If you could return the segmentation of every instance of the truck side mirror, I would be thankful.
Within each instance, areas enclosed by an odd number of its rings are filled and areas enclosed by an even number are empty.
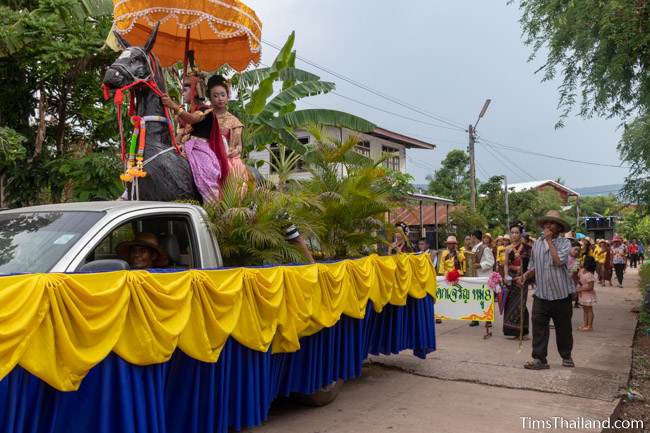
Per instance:
[[[127,270],[131,269],[128,263],[122,260],[118,259],[104,259],[102,260],[97,260],[89,262],[85,264],[79,268],[78,272],[91,273],[110,272],[114,271]]]

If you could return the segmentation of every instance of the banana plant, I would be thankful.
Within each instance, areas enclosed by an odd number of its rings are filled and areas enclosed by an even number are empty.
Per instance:
[[[354,115],[334,110],[320,109],[311,109],[297,110],[297,102],[308,97],[328,93],[335,89],[335,83],[323,81],[315,74],[296,68],[296,53],[293,49],[296,34],[292,32],[271,66],[247,71],[235,75],[232,80],[233,86],[237,93],[237,100],[233,102],[231,109],[246,125],[243,138],[246,151],[261,150],[272,144],[282,144],[299,154],[305,154],[306,148],[297,138],[294,131],[299,128],[304,128],[309,125],[331,126],[347,128],[355,131],[368,133],[376,129],[374,124]]]

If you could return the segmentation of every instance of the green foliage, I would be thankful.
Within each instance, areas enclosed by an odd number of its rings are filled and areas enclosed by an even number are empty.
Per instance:
[[[563,206],[560,196],[553,188],[547,188],[542,191],[532,190],[509,194],[509,201],[511,213],[511,221],[519,221],[524,224],[528,231],[534,233],[539,230],[536,221],[550,210],[561,210]],[[564,218],[569,222],[576,220],[570,216],[570,210],[561,212]]]
[[[441,168],[437,170],[433,175],[428,177],[429,185],[428,192],[431,194],[453,199],[457,203],[466,202],[469,197],[469,157],[463,150],[451,150],[441,163]]]
[[[385,175],[381,181],[384,185],[385,184],[383,188],[388,189],[396,200],[403,200],[404,196],[417,192],[417,190],[413,184],[414,180],[413,176],[407,173],[387,168],[385,168]]]
[[[357,153],[354,148],[359,141],[358,137],[352,136],[343,141],[327,136],[321,128],[311,127],[310,132],[315,138],[304,157],[307,168],[311,174],[311,179],[298,183],[295,190],[300,196],[304,197],[303,204],[297,212],[312,223],[321,251],[326,258],[341,258],[358,256],[372,251],[378,244],[387,242],[385,235],[388,231],[386,213],[392,208],[398,206],[392,183],[386,181],[386,170],[381,166],[381,162],[375,162]]]
[[[283,238],[288,224],[295,224],[303,236],[316,246],[320,257],[329,259],[355,257],[373,251],[378,245],[387,243],[386,236],[390,229],[387,224],[386,215],[389,210],[399,206],[398,197],[401,188],[407,188],[399,182],[408,183],[411,178],[390,173],[379,163],[357,153],[354,148],[359,139],[353,135],[342,142],[325,134],[322,127],[310,126],[309,131],[316,139],[307,146],[303,159],[304,167],[312,176],[307,180],[281,182],[277,188],[266,181],[256,186],[248,184],[243,193],[241,187],[233,177],[229,178],[220,201],[205,206],[220,244],[224,261],[229,265],[235,266],[304,261],[297,250]],[[295,163],[296,154],[285,148],[273,161],[276,166],[289,167]]]
[[[26,157],[26,150],[24,145],[26,138],[11,128],[4,127],[0,127],[0,174],[4,174],[8,170],[15,167],[20,161],[24,161]]]
[[[585,216],[590,215],[599,214],[605,216],[613,215],[614,216],[620,215],[622,210],[626,205],[619,201],[616,196],[610,194],[606,196],[580,197],[580,213]]]
[[[640,283],[640,287],[642,298],[640,299],[645,300],[647,296],[647,292],[650,285],[650,263],[643,263],[639,269]],[[640,308],[639,323],[645,330],[646,335],[650,335],[650,313],[644,305],[643,300]]]
[[[618,145],[618,149],[621,159],[626,162],[631,166],[629,173],[626,177],[624,188],[622,192],[623,197],[633,203],[638,205],[641,211],[647,211],[650,207],[650,114],[646,113],[626,125],[621,139]]]
[[[638,239],[646,244],[650,242],[650,216],[646,215],[642,215],[636,212],[635,213],[631,213],[625,216],[623,220],[618,223],[617,230],[625,239]]]
[[[277,151],[270,151],[270,160],[268,164],[278,178],[277,184],[280,189],[285,190],[290,179],[298,167],[298,164],[301,158],[300,154],[287,148],[286,146],[278,144]]]
[[[59,182],[53,182],[61,191],[73,184],[70,198],[74,201],[87,201],[93,199],[111,200],[117,197],[123,192],[124,188],[119,178],[122,166],[113,151],[107,152],[96,151],[80,158],[74,157],[60,158],[52,161],[49,168]]]
[[[9,206],[18,206],[101,195],[115,191],[112,170],[114,163],[105,158],[100,160],[81,156],[103,149],[109,154],[116,151],[115,138],[117,134],[115,112],[109,103],[102,103],[101,81],[104,71],[116,55],[104,48],[104,41],[111,25],[112,2],[104,0],[40,0],[10,2],[0,7],[0,75],[4,78],[0,91],[0,127],[11,128],[23,137],[20,165],[6,172],[6,192]],[[99,169],[98,173],[88,176],[86,169]],[[97,187],[94,193],[89,192],[93,184]],[[70,174],[70,178],[62,178],[62,173]]]
[[[465,236],[470,235],[473,231],[478,230],[486,231],[488,227],[488,221],[479,211],[472,211],[469,207],[461,206],[462,207],[457,207],[450,211],[449,218],[451,227],[447,227],[444,234],[442,233],[443,237],[450,234],[454,234],[461,244]]]
[[[211,227],[217,237],[224,262],[227,266],[249,266],[267,264],[278,264],[304,261],[302,255],[289,243],[285,240],[285,229],[290,223],[287,214],[287,209],[292,207],[292,195],[275,190],[269,185],[260,185],[256,188],[248,186],[242,194],[242,186],[235,177],[230,177],[224,186],[224,192],[221,200],[204,205],[211,222]]]
[[[578,103],[581,115],[625,116],[636,110],[647,108],[650,101],[650,72],[648,68],[650,55],[650,7],[646,2],[614,0],[607,1],[585,0],[562,1],[554,0],[520,0],[521,23],[525,41],[532,49],[531,60],[542,54],[545,58],[539,71],[543,72],[543,80],[555,79],[559,74],[562,80],[559,104],[564,119]]]
[[[488,222],[487,226],[488,230],[496,234],[505,233],[507,224],[505,208],[504,176],[493,176],[479,186],[478,190],[479,196],[477,204],[477,208],[479,212]]]
[[[334,83],[322,81],[318,76],[295,67],[295,52],[293,48],[296,34],[292,33],[279,53],[271,67],[251,70],[233,76],[232,80],[233,86],[237,93],[237,99],[231,103],[231,111],[240,118],[246,126],[243,136],[243,141],[246,151],[261,150],[272,144],[282,145],[302,155],[305,151],[303,144],[299,142],[294,133],[295,129],[315,125],[342,127],[360,132],[370,132],[375,129],[375,125],[354,115],[333,110],[318,109],[296,110],[297,103],[304,98],[330,92],[335,88]]]

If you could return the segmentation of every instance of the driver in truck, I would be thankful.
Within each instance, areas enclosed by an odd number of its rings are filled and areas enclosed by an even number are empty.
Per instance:
[[[131,269],[136,269],[140,270],[154,268],[163,268],[167,266],[169,262],[168,257],[164,250],[160,247],[158,239],[155,235],[151,233],[142,232],[136,234],[134,240],[122,242],[116,248],[117,255],[123,260],[129,263]]]

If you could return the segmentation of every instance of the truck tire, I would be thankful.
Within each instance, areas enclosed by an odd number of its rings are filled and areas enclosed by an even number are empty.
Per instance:
[[[307,394],[295,393],[291,394],[291,399],[303,405],[314,407],[321,407],[329,404],[335,400],[342,388],[344,381],[342,380],[338,380],[331,384],[312,394]]]

